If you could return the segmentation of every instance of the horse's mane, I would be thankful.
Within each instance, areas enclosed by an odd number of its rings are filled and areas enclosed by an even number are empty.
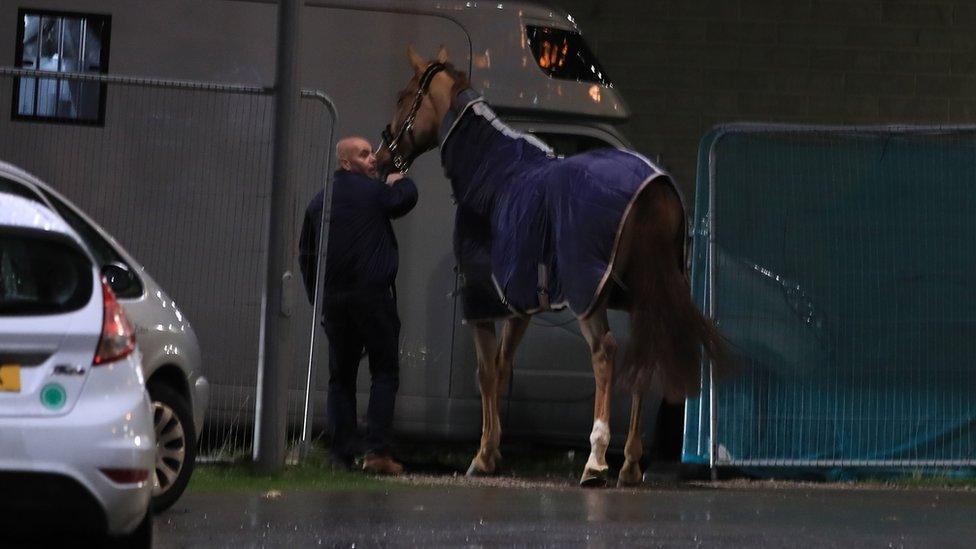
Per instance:
[[[445,63],[445,70],[454,80],[454,84],[450,92],[450,96],[452,100],[462,91],[470,87],[470,82],[467,73],[459,70],[452,63]]]

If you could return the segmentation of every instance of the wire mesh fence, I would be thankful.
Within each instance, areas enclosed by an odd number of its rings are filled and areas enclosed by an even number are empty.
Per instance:
[[[201,444],[203,457],[222,458],[251,455],[267,254],[273,140],[274,102],[269,89],[90,75],[68,76],[3,68],[0,72],[0,105],[11,105],[14,115],[0,122],[0,157],[37,175],[81,208],[110,233],[139,262],[193,324],[202,354],[201,370],[212,386]],[[297,258],[297,244],[306,205],[329,179],[334,121],[326,95],[305,91],[298,120],[300,167],[289,219],[278,220],[294,238],[293,256]],[[290,442],[302,440],[310,370],[325,356],[312,328],[314,318],[300,287],[296,289],[291,327],[297,333],[288,404]],[[105,109],[99,122],[73,123],[70,90],[93,93],[100,88]],[[42,83],[50,93],[64,89],[65,95],[53,94],[59,116],[56,120],[15,115],[26,94],[35,99]],[[145,300],[165,299],[161,296],[146,295]],[[168,329],[164,326],[150,326],[143,329]]]
[[[976,466],[976,376],[972,358],[976,352],[976,261],[973,183],[976,178],[976,128],[826,128],[732,125],[716,129],[702,142],[696,211],[693,290],[700,305],[714,316],[739,353],[741,370],[733,379],[713,383],[705,369],[702,398],[688,403],[684,459],[718,465],[796,466]]]

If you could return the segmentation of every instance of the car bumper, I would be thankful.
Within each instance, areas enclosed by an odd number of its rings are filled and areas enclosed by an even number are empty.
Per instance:
[[[155,447],[151,407],[138,370],[138,353],[118,363],[93,369],[82,394],[70,413],[57,417],[0,417],[0,479],[8,482],[0,482],[0,516],[6,517],[46,515],[48,525],[60,524],[60,510],[72,512],[88,503],[96,502],[104,519],[98,527],[110,535],[126,534],[135,529],[146,514],[151,494]],[[118,483],[105,476],[104,469],[146,470],[149,476],[142,482]],[[137,378],[122,384],[125,390],[119,390],[119,370],[128,370]],[[64,492],[60,496],[48,497],[52,490]]]

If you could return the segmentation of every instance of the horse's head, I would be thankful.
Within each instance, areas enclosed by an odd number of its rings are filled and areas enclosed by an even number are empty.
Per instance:
[[[443,46],[434,60],[425,60],[416,53],[412,46],[408,46],[407,54],[414,74],[406,86],[398,93],[393,117],[382,133],[382,140],[376,154],[378,169],[384,174],[393,171],[406,172],[417,157],[436,147],[439,127],[452,98],[451,92],[459,78],[464,78],[463,74],[455,71],[447,62],[447,51]]]

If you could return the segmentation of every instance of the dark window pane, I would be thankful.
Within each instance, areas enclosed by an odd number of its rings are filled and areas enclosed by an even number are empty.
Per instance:
[[[57,116],[63,118],[73,118],[77,117],[77,111],[74,102],[79,85],[77,81],[61,80],[59,82],[60,89],[58,95]]]
[[[40,18],[40,63],[38,68],[42,70],[53,71],[59,70],[60,41],[61,37],[61,17],[45,16]]]
[[[35,234],[31,231],[8,231],[0,232],[0,315],[37,315],[63,313],[79,309],[90,301],[94,284],[91,264],[87,257],[76,248],[42,233]]]
[[[37,83],[36,79],[32,78],[21,78],[19,88],[18,114],[23,115],[31,115],[35,114],[34,107],[35,94]]]
[[[36,15],[25,15],[23,21],[24,29],[22,46],[21,67],[31,69],[37,68],[38,44],[38,38],[40,21],[40,17]]]
[[[79,98],[77,105],[79,118],[87,120],[98,120],[101,107],[100,98],[103,85],[96,82],[78,82],[79,92],[78,90]]]
[[[551,77],[562,79],[599,83],[612,88],[612,83],[579,33],[546,27],[530,25],[526,27],[527,36],[537,64],[545,73]]]
[[[50,117],[54,116],[57,97],[57,79],[43,78],[38,81],[38,95],[36,105],[37,105],[35,114],[39,116],[45,116]]]
[[[103,72],[102,61],[102,47],[106,26],[106,22],[102,20],[89,19],[86,23],[85,36],[84,61],[86,72]]]
[[[20,58],[20,66],[29,69],[36,69],[38,65],[40,20],[39,15],[23,15],[23,39],[21,44],[22,50]],[[34,78],[24,78],[19,80],[19,98],[17,112],[22,115],[33,115],[35,110],[34,105],[37,82]]]
[[[62,61],[61,70],[65,72],[77,72],[81,70],[82,36],[82,20],[77,18],[64,18],[63,22]]]
[[[64,18],[62,25],[63,32],[62,36],[60,68],[61,72],[78,72],[81,67],[81,44],[82,20],[75,18]],[[76,118],[78,114],[78,105],[81,82],[69,80],[61,80],[58,96],[57,116],[63,118]]]
[[[46,16],[41,18],[40,62],[38,69],[48,71],[59,71],[61,57],[60,52],[61,30],[61,18]],[[41,116],[55,116],[57,104],[57,79],[43,78],[39,80],[36,115]]]

